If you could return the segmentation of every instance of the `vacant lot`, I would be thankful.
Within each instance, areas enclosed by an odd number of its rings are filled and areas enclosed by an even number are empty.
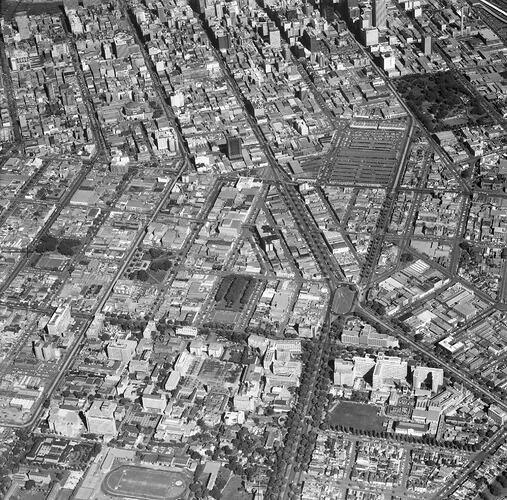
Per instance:
[[[355,291],[351,290],[348,286],[344,286],[337,289],[334,296],[333,301],[332,310],[334,314],[341,315],[348,313],[351,310],[354,303],[355,295]]]
[[[384,418],[377,415],[378,411],[377,407],[372,405],[342,401],[336,407],[328,416],[328,423],[332,426],[339,426],[348,427],[360,430],[369,431],[382,431]]]
[[[233,476],[228,482],[221,494],[221,498],[224,500],[252,500],[252,494],[247,493],[242,486],[241,478],[237,476]]]

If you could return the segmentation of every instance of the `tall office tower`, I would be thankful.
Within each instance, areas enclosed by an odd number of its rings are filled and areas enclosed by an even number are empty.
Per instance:
[[[114,436],[117,434],[117,430],[115,420],[114,413],[117,407],[116,403],[111,401],[107,401],[94,400],[90,408],[85,413],[87,429],[91,433],[99,435]]]
[[[443,371],[442,369],[419,366],[414,369],[413,374],[413,385],[414,389],[420,389],[423,385],[427,386],[431,386],[431,391],[437,394],[439,387],[443,386]]]
[[[373,358],[367,357],[353,357],[354,367],[354,372],[353,377],[354,379],[359,378],[370,378],[372,373],[374,370],[376,362]]]
[[[206,1],[204,0],[191,0],[190,3],[191,8],[195,11],[200,14],[204,14],[206,7]]]
[[[29,19],[25,10],[20,12],[16,13],[15,18],[17,26],[21,39],[29,39],[31,34],[30,30],[30,26]]]
[[[159,18],[159,19],[164,25],[167,21],[167,17],[166,12],[164,8],[160,6],[158,6],[157,10],[157,14]]]
[[[385,28],[386,26],[387,11],[386,0],[373,0],[373,23],[375,27],[380,28]]]
[[[46,326],[47,332],[51,335],[60,336],[64,337],[69,326],[70,326],[72,319],[70,303],[65,306],[59,306],[56,310]]]
[[[118,59],[128,57],[129,53],[128,48],[130,40],[126,37],[121,34],[114,36],[114,44],[115,54]]]
[[[362,11],[361,18],[361,29],[367,29],[371,27],[372,27],[373,17],[372,9],[369,7],[365,6]]]
[[[379,32],[378,28],[374,27],[373,28],[369,28],[361,31],[363,42],[367,47],[371,46],[376,45],[379,43]]]
[[[358,2],[358,0],[347,0],[347,8],[348,12],[349,20],[354,22],[357,18],[358,20],[360,16],[360,10]]]
[[[345,385],[348,386],[354,386],[354,362],[347,360],[335,359],[334,364],[334,384],[341,386]]]
[[[229,36],[224,30],[220,29],[215,34],[216,45],[219,50],[227,50],[229,49],[231,45]]]
[[[408,367],[407,362],[398,357],[392,356],[379,356],[374,369],[372,380],[372,386],[375,390],[385,386],[392,386],[394,383],[407,380]]]
[[[240,137],[227,137],[227,154],[229,159],[231,160],[242,159],[242,141]]]
[[[133,339],[126,339],[116,338],[118,339],[111,340],[107,346],[107,355],[108,359],[126,362],[130,361],[134,355],[138,342]]]
[[[424,37],[424,55],[429,56],[432,54],[432,39],[431,35],[429,35]]]
[[[281,38],[279,30],[275,27],[269,29],[269,43],[271,47],[276,48],[280,48],[281,46]]]
[[[216,5],[215,3],[215,14],[217,18],[218,19],[222,19],[224,16],[224,11],[223,6],[221,3],[217,3]]]

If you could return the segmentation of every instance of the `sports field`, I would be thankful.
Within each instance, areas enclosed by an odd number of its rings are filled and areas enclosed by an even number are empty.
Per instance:
[[[132,498],[143,500],[175,500],[181,498],[187,488],[187,481],[185,477],[182,473],[126,465],[118,468],[110,472],[104,479],[102,483],[102,488],[104,492],[112,496]]]
[[[330,414],[328,418],[329,425],[340,425],[364,431],[377,431],[381,432],[383,428],[384,417],[378,415],[378,409],[376,406],[346,401],[341,401]]]

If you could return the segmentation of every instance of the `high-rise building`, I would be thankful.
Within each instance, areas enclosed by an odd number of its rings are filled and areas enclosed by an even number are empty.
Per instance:
[[[142,396],[142,404],[145,411],[159,413],[163,413],[167,405],[167,399],[165,394],[146,394]]]
[[[270,46],[274,48],[280,48],[281,46],[281,39],[280,32],[276,26],[272,22],[269,27],[269,31],[268,33]]]
[[[359,5],[358,0],[348,0],[346,1],[349,19],[350,21],[355,22],[360,16],[360,9]]]
[[[315,53],[321,51],[321,41],[316,32],[312,28],[307,28],[304,32],[302,40],[304,45],[310,52]]]
[[[16,13],[15,18],[17,26],[21,39],[26,39],[30,38],[31,33],[30,32],[30,25],[28,15],[24,10],[20,12]]]
[[[240,137],[227,137],[227,155],[230,160],[236,160],[242,158],[242,141]]]
[[[371,8],[367,6],[364,6],[361,13],[360,25],[361,29],[367,29],[371,27],[372,27],[373,21],[373,12]]]
[[[44,360],[43,350],[44,342],[40,340],[38,341],[34,341],[32,345],[33,345],[33,349],[36,359],[40,360]]]
[[[381,334],[368,325],[363,329],[355,327],[351,328],[346,326],[343,331],[341,337],[341,342],[346,345],[363,345],[383,348],[388,347],[399,347],[399,342],[395,337],[385,334]]]
[[[33,341],[33,351],[37,360],[48,361],[54,360],[60,358],[61,354],[59,349],[55,347],[55,345],[50,342],[45,342],[41,340]]]
[[[231,45],[229,35],[222,29],[218,29],[214,34],[217,48],[220,50],[227,50],[229,49]]]
[[[404,381],[407,377],[408,368],[407,362],[398,357],[392,356],[384,356],[378,358],[373,374],[372,381],[372,385],[373,389],[377,389],[383,386],[389,386],[398,381]]]
[[[175,390],[181,378],[181,375],[179,371],[175,370],[173,370],[169,375],[165,383],[164,387],[166,391],[170,391]]]
[[[378,28],[381,29],[386,27],[387,9],[386,0],[373,0],[372,10],[373,18],[373,25]]]
[[[432,54],[432,39],[431,35],[429,35],[424,37],[424,55],[429,56]]]
[[[112,59],[112,53],[111,44],[107,42],[104,42],[102,45],[102,50],[104,59]]]
[[[353,386],[354,380],[354,365],[353,361],[336,359],[334,363],[334,384],[341,386]]]
[[[105,314],[100,312],[96,313],[92,322],[88,328],[86,332],[86,337],[92,339],[96,339],[104,326]]]
[[[103,436],[116,436],[117,431],[114,413],[117,407],[117,403],[110,401],[105,401],[95,400],[85,414],[86,418],[86,425],[89,432],[95,434]]]
[[[206,1],[204,0],[192,0],[190,3],[191,6],[197,13],[202,14],[205,12],[206,5]]]
[[[118,338],[111,341],[107,346],[107,355],[109,359],[125,362],[127,362],[131,360],[136,350],[137,345],[137,341],[133,339],[124,339]]]
[[[368,47],[370,46],[377,45],[379,42],[379,35],[378,28],[374,27],[372,28],[366,29],[361,31],[361,33],[363,37],[363,41],[364,45]]]
[[[414,369],[413,376],[413,385],[414,389],[420,389],[424,383],[424,385],[431,385],[431,391],[435,393],[438,392],[439,387],[443,385],[443,370],[438,368],[423,367],[419,366]]]
[[[70,324],[72,319],[71,312],[71,307],[69,303],[65,306],[59,306],[55,312],[46,326],[47,332],[51,335],[59,335],[64,336],[66,331]]]
[[[376,363],[374,358],[367,357],[353,357],[354,365],[354,378],[363,378],[368,377],[374,368]]]
[[[170,97],[171,106],[173,107],[177,107],[179,108],[184,106],[185,102],[185,97],[183,93],[178,91]]]
[[[125,37],[120,34],[114,37],[114,44],[115,54],[118,59],[124,58],[128,57],[129,53],[128,48],[129,44],[129,40]]]
[[[491,405],[488,410],[488,415],[493,421],[499,425],[504,425],[507,420],[507,412],[503,410],[499,407],[496,405]]]
[[[396,64],[396,60],[395,56],[391,53],[384,52],[381,56],[382,65],[382,69],[383,69],[388,72],[394,70],[395,70]]]
[[[158,6],[157,10],[157,14],[159,19],[163,24],[167,23],[167,17],[165,9],[161,6]]]

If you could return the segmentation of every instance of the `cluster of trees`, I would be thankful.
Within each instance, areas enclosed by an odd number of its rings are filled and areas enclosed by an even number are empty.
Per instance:
[[[197,481],[188,486],[190,490],[193,494],[196,499],[206,499],[210,496],[215,499],[219,500],[221,497],[221,492],[216,486],[212,490],[208,490],[201,482]]]
[[[456,111],[462,103],[461,96],[466,95],[466,92],[456,80],[449,71],[440,73],[419,75],[409,75],[402,78],[397,81],[397,89],[407,101],[411,108],[418,117],[431,132],[441,130],[442,128],[441,121],[449,116]]]
[[[313,427],[308,434],[303,435],[300,442],[300,446],[298,451],[299,463],[297,467],[303,470],[307,471],[310,464],[318,435],[317,428],[321,425],[325,411],[329,404],[329,392],[332,369],[329,366],[329,356],[325,353],[324,358],[325,363],[319,371],[309,407],[309,416],[311,419]],[[327,354],[330,351],[326,350]]]
[[[330,358],[331,368],[333,368],[332,364],[334,359],[339,358],[345,355],[346,357],[350,359],[354,356],[363,357],[367,354],[376,355],[379,351],[379,347],[369,346],[345,345],[337,343],[333,343],[330,347],[329,358]],[[393,348],[391,349],[383,349],[384,354],[388,356],[396,356],[400,354],[397,349]]]
[[[403,252],[400,257],[400,263],[404,264],[405,263],[409,263],[413,261],[414,259],[414,255],[409,252]]]
[[[330,425],[326,422],[321,425],[321,430],[331,430],[348,433],[353,435],[364,436],[381,439],[391,439],[400,442],[405,442],[436,446],[446,449],[474,452],[480,450],[480,445],[454,441],[438,441],[435,437],[427,435],[421,436],[422,437],[400,434],[384,431],[359,429],[354,427],[339,425]]]
[[[220,302],[225,301],[227,306],[231,307],[238,303],[238,298],[241,305],[245,305],[248,301],[253,291],[256,282],[250,278],[242,276],[231,275],[224,278],[220,284],[215,296],[215,301]]]
[[[128,278],[131,280],[136,280],[140,281],[145,282],[149,280],[149,275],[147,271],[143,269],[138,269],[128,274]]]
[[[374,300],[370,302],[369,301],[368,305],[374,312],[381,316],[385,316],[386,310],[385,306],[379,302],[378,302]]]
[[[119,314],[107,314],[107,321],[111,324],[120,326],[124,330],[130,330],[134,336],[139,339],[142,337],[142,333],[146,327],[148,323],[148,318],[142,319],[136,319],[132,318],[126,313]]]
[[[207,334],[211,332],[211,331],[215,332],[217,336],[222,337],[230,341],[240,344],[246,344],[249,334],[245,332],[234,331],[234,325],[230,324],[220,323],[214,322],[210,322],[203,325],[199,330],[199,334]]]
[[[165,258],[157,259],[151,262],[150,266],[150,270],[155,271],[168,271],[172,266],[172,262],[169,258]]]
[[[475,381],[493,391],[500,396],[507,399],[507,389],[497,386],[493,380],[486,378],[482,373],[476,372],[471,374]],[[436,347],[439,356],[444,359],[449,363],[462,370],[463,368],[463,364],[456,361],[452,354],[447,351],[439,346]],[[481,395],[481,399],[487,404],[492,404],[492,400],[488,396]],[[456,379],[453,376],[449,377],[449,378],[452,383],[456,383]],[[499,378],[503,378],[501,374],[498,374]]]
[[[264,324],[261,326],[246,326],[245,333],[249,335],[253,334],[262,336],[267,337],[271,336],[275,334],[278,327],[278,323],[273,323],[269,322]]]
[[[26,455],[33,447],[35,443],[35,437],[28,431],[22,429],[15,431],[15,439],[13,445],[4,453],[0,455],[0,497],[3,497],[9,488],[11,483],[9,475],[18,472],[20,464],[24,464]]]
[[[168,271],[172,267],[173,263],[171,259],[171,253],[159,248],[151,248],[144,253],[143,258],[146,260],[150,260],[149,270],[156,272],[159,271]],[[150,276],[146,269],[137,269],[128,274],[128,279],[136,280],[144,282],[148,281]]]
[[[305,343],[302,358],[304,368],[300,385],[296,392],[296,404],[287,415],[286,425],[287,431],[285,436],[283,448],[279,448],[276,452],[271,474],[268,485],[266,495],[267,500],[279,499],[286,472],[286,466],[293,461],[295,470],[306,469],[310,463],[316,440],[318,434],[317,429],[322,419],[324,411],[328,403],[327,397],[330,383],[330,368],[328,364],[329,342],[324,346],[321,353],[319,343]],[[313,393],[311,393],[313,384]]]
[[[474,246],[467,241],[464,241],[459,244],[459,247],[464,251],[461,252],[460,261],[461,259],[460,265],[466,266],[469,265],[475,266],[478,265],[481,259],[481,249]]]
[[[342,335],[343,329],[346,319],[344,316],[340,316],[336,319],[335,319],[331,325],[329,335],[330,340],[335,341],[340,340]],[[332,344],[333,347],[336,344]]]
[[[59,240],[55,237],[48,234],[44,234],[40,239],[35,249],[36,252],[41,253],[51,252],[58,251],[61,255],[71,256],[75,254],[77,249],[81,244],[81,241],[76,239],[64,238]]]
[[[490,500],[496,498],[501,498],[503,499],[507,497],[507,470],[505,470],[495,478],[495,480],[485,489],[479,494],[479,499],[484,500]]]
[[[194,474],[194,482],[190,488],[197,498],[206,498],[206,495],[210,495],[214,498],[222,498],[222,491],[229,481],[231,473],[242,478],[243,480],[252,481],[262,473],[266,467],[270,468],[272,464],[272,452],[263,446],[264,439],[263,435],[254,435],[245,427],[241,427],[231,442],[231,446],[222,446],[219,437],[223,436],[224,428],[223,423],[217,428],[207,426],[202,419],[197,422],[203,431],[193,438],[202,445],[209,448],[205,450],[204,454],[213,460],[218,460],[223,463],[227,463],[226,468],[221,470],[212,491],[206,490],[202,482],[202,466],[198,466]],[[190,457],[196,460],[201,460],[202,456],[197,450],[190,450]],[[244,491],[236,477],[238,498],[243,498]],[[246,459],[246,465],[241,465],[238,461],[238,451],[241,452],[242,460]]]

